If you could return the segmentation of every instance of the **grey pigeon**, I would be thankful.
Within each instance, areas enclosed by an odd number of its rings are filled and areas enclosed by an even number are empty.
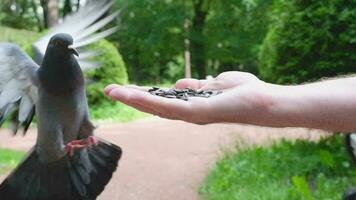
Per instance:
[[[38,119],[38,135],[36,145],[31,149],[23,160],[18,166],[0,185],[0,200],[94,200],[104,189],[118,165],[122,152],[119,147],[94,135],[94,127],[89,119],[88,106],[85,93],[85,83],[80,64],[74,55],[79,55],[74,46],[84,46],[106,36],[108,32],[99,36],[89,36],[89,40],[85,44],[80,42],[73,43],[73,37],[66,33],[56,33],[65,29],[66,19],[63,24],[56,27],[57,31],[50,31],[49,43],[42,57],[41,48],[37,48],[40,66],[16,45],[9,43],[0,43],[0,109],[1,123],[9,114],[13,114],[14,124],[14,134],[21,125],[25,133],[29,126],[35,113]],[[99,16],[92,18],[93,21],[78,29],[80,35],[89,35],[95,31],[101,21],[97,21],[104,12]],[[107,11],[105,4],[98,3],[87,7],[78,12],[87,13],[86,9],[100,8],[104,7]],[[46,41],[47,35],[38,41]],[[107,22],[101,23],[101,27]]]

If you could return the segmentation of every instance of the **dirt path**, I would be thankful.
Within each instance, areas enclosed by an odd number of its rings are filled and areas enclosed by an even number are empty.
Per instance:
[[[166,120],[155,118],[150,118],[129,123],[110,125],[100,125],[97,131],[97,135],[110,141],[122,147],[124,152],[119,169],[106,189],[98,199],[103,200],[193,200],[199,199],[198,190],[199,186],[209,169],[213,167],[216,160],[223,150],[233,146],[237,140],[242,144],[265,144],[276,139],[284,137],[290,139],[299,138],[316,139],[324,133],[316,130],[296,129],[277,129],[252,126],[217,124],[201,126],[183,122]],[[0,132],[0,147],[11,148],[25,150],[29,149],[35,142],[35,130],[31,130],[27,137],[18,136],[13,138],[8,134]]]

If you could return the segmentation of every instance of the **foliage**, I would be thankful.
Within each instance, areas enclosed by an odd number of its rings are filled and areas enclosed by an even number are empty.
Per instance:
[[[229,70],[242,70],[256,72],[257,62],[257,53],[260,45],[267,31],[268,23],[268,12],[273,0],[254,0],[250,1],[242,0],[194,0],[160,1],[138,0],[127,1],[117,0],[119,7],[123,8],[119,23],[120,31],[111,40],[120,42],[120,50],[126,63],[131,80],[140,83],[161,83],[167,80],[171,82],[183,76],[184,66],[184,40],[188,39],[191,44],[189,49],[192,59],[192,68],[193,76],[197,77],[199,73],[198,63],[194,62],[196,57],[203,57],[204,67],[208,74],[215,75],[222,71]],[[189,27],[187,31],[183,28],[187,19]]]
[[[273,0],[258,0],[246,1],[236,0],[232,1],[228,0],[224,0],[214,3],[209,13],[207,21],[206,29],[204,33],[207,40],[208,57],[210,65],[210,74],[220,73],[225,71],[234,70],[246,71],[254,73],[257,72],[258,56],[259,47],[263,40],[266,34],[269,22],[268,14]],[[220,63],[215,67],[217,71],[214,72],[214,63]]]
[[[0,175],[5,173],[12,169],[13,168],[18,164],[24,155],[24,153],[23,152],[6,149],[1,149],[0,147]]]
[[[94,50],[99,50],[100,55],[96,56],[96,60],[101,67],[93,70],[89,70],[85,73],[88,80],[93,83],[89,83],[87,87],[87,91],[88,101],[90,105],[96,105],[98,106],[102,104],[109,101],[104,95],[103,90],[105,86],[112,83],[123,84],[127,84],[128,80],[126,68],[121,56],[115,47],[109,42],[105,40],[102,40],[89,47]]]
[[[1,0],[0,3],[0,23],[1,25],[19,29],[24,29],[34,31],[43,31],[44,28],[49,28],[49,26],[54,25],[60,15],[64,17],[68,14],[79,9],[80,5],[80,0]],[[53,18],[54,22],[53,24],[49,24],[48,18]],[[48,5],[50,1],[52,2],[51,6]],[[56,2],[56,4],[52,3]]]
[[[21,0],[1,0],[0,3],[0,24],[2,25],[11,27],[19,29],[36,30],[37,26],[37,22],[36,17],[37,13],[33,10],[37,9],[33,7],[33,2],[35,1]]]
[[[350,1],[316,0],[318,1],[298,0],[279,0],[274,3],[273,20],[263,44],[260,56],[260,74],[265,80],[280,83],[297,83],[317,79],[323,77],[329,77],[356,72],[355,64],[356,60],[355,50],[356,48],[356,6],[349,6],[356,4],[355,0]]]
[[[182,22],[184,19],[184,8],[175,1],[156,1],[140,0],[124,1],[118,0],[118,8],[123,7],[119,25],[120,29],[116,37],[112,37],[112,40],[119,41],[120,45],[119,47],[125,61],[128,66],[128,71],[130,75],[130,79],[136,82],[146,83],[149,82],[162,82],[166,73],[165,69],[169,63],[172,71],[177,71],[181,78],[183,70],[173,68],[184,68],[177,65],[177,57],[182,56],[183,48]]]
[[[205,199],[214,200],[239,200],[243,200],[247,199],[252,200],[283,200],[287,199],[294,200],[304,199],[309,200],[323,199],[338,200],[346,189],[351,186],[356,184],[355,171],[344,148],[343,140],[344,136],[332,136],[334,137],[323,139],[318,142],[303,141],[299,140],[295,142],[282,141],[269,147],[256,147],[248,149],[237,148],[237,153],[228,153],[219,161],[204,182],[200,190],[201,193]]]

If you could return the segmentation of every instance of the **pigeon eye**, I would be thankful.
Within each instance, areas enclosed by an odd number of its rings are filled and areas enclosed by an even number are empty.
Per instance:
[[[64,46],[64,43],[61,41],[54,41],[54,45],[57,46]]]

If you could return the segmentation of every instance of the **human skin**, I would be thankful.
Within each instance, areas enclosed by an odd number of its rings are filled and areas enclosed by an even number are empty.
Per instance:
[[[122,102],[139,110],[145,112],[165,118],[185,121],[197,124],[221,123],[240,123],[274,127],[301,127],[322,129],[326,130],[347,132],[356,131],[356,77],[349,77],[326,80],[313,83],[298,85],[279,85],[267,83],[258,79],[257,77],[249,73],[233,71],[223,73],[211,80],[183,79],[177,81],[175,85],[176,89],[190,88],[200,90],[223,90],[222,94],[208,98],[193,97],[186,101],[155,96],[147,92],[147,88],[133,85],[123,86],[112,84],[105,88],[105,94],[115,100]]]

